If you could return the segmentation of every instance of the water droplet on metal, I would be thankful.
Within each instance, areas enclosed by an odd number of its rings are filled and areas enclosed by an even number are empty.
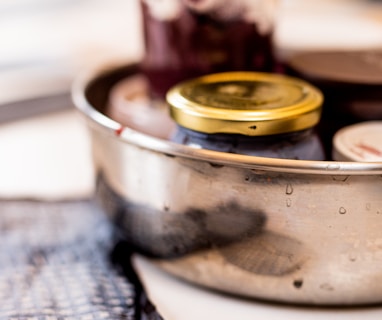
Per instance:
[[[348,180],[349,176],[347,175],[334,175],[336,176],[332,176],[332,179],[335,181],[346,182]]]
[[[211,167],[216,168],[223,168],[224,166],[224,165],[216,163],[213,163],[211,162],[209,163]]]
[[[340,207],[339,209],[339,213],[341,214],[345,214],[347,212],[345,208],[344,207]]]
[[[292,203],[292,201],[289,197],[287,200],[286,198],[286,203],[287,207],[291,207]]]
[[[286,187],[286,193],[287,195],[291,195],[292,194],[294,190],[293,191],[293,187],[289,182]]]
[[[300,289],[303,285],[303,279],[297,279],[295,280],[294,280],[293,284],[296,289]]]
[[[348,254],[350,255],[348,257],[351,262],[353,262],[357,260],[357,255],[353,252]]]

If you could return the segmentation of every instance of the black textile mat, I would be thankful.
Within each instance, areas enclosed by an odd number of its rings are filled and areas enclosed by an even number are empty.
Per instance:
[[[122,251],[120,245],[116,245],[111,224],[94,203],[89,200],[54,202],[32,201],[0,200],[0,319],[51,320],[79,319],[83,320],[98,319],[162,319],[146,296],[143,288],[130,263],[129,252]]]

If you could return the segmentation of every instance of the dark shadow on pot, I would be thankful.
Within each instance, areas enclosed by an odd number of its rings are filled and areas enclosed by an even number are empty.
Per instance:
[[[103,176],[99,175],[97,183],[96,196],[101,206],[113,221],[120,238],[128,242],[135,251],[151,257],[166,258],[173,258],[182,256],[198,250],[225,246],[248,238],[260,233],[265,226],[266,216],[263,212],[246,208],[234,201],[223,203],[207,211],[197,207],[189,208],[184,212],[172,212],[168,209],[159,210],[140,204],[128,201],[124,199],[111,189]]]

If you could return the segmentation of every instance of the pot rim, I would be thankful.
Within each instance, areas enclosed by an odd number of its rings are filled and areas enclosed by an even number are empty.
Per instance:
[[[98,79],[106,74],[110,74],[127,65],[109,66],[86,71],[79,74],[73,82],[71,90],[72,99],[76,108],[84,115],[86,119],[91,120],[91,124],[97,128],[109,133],[122,142],[126,143],[168,156],[176,156],[226,166],[246,168],[254,170],[301,174],[340,175],[382,175],[382,162],[356,162],[332,161],[298,160],[261,157],[228,153],[217,151],[202,149],[198,149],[168,141],[145,134],[124,126],[103,114],[92,106],[87,97],[86,93],[88,88]]]

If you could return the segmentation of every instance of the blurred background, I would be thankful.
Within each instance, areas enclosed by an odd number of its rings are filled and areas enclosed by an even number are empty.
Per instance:
[[[85,72],[107,66],[136,61],[142,58],[144,52],[142,36],[139,0],[0,0],[0,144],[2,148],[2,156],[0,164],[0,196],[11,197],[28,197],[57,198],[89,196],[93,191],[94,175],[87,132],[75,111],[70,96],[70,88],[75,78]],[[296,52],[321,49],[344,49],[349,50],[382,48],[382,2],[375,0],[280,0],[280,6],[276,18],[274,38],[277,56],[281,60],[285,60]],[[60,110],[65,112],[48,112],[53,110]]]
[[[2,0],[0,6],[0,101],[4,101],[68,89],[74,76],[81,70],[90,68],[112,61],[135,59],[141,55],[140,36],[135,29],[139,23],[139,15],[130,13],[137,11],[136,1],[132,0],[21,0]]]
[[[139,6],[136,0],[1,0],[0,6],[0,102],[49,93],[68,90],[74,77],[84,70],[105,65],[138,60],[143,54],[141,36]],[[280,8],[276,22],[275,41],[278,53],[283,58],[297,50],[337,48],[355,49],[359,48],[382,47],[382,6],[380,1],[362,0],[280,0]]]

